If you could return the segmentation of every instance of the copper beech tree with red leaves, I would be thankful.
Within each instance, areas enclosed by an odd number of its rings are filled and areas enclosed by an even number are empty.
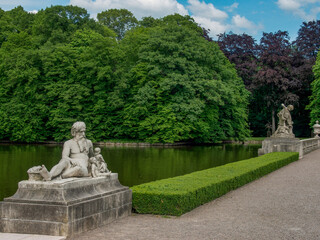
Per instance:
[[[274,132],[276,123],[275,114],[282,103],[289,104],[293,104],[296,108],[294,112],[295,124],[295,132],[297,136],[308,136],[310,132],[308,128],[309,120],[309,112],[306,108],[311,94],[310,85],[314,78],[312,71],[312,67],[315,63],[317,52],[320,46],[320,40],[318,37],[320,33],[320,21],[312,21],[307,23],[303,23],[298,33],[298,37],[294,42],[290,42],[289,34],[285,31],[280,31],[273,33],[263,33],[260,44],[256,44],[254,39],[250,36],[246,34],[239,35],[232,33],[218,35],[218,44],[229,60],[234,63],[239,75],[243,80],[247,88],[251,93],[251,99],[249,107],[249,118],[250,126],[254,136],[265,136],[265,125],[270,126]]]
[[[295,93],[301,84],[297,78],[293,75],[292,64],[293,59],[291,53],[291,45],[287,31],[279,31],[275,33],[263,33],[263,36],[260,41],[259,50],[259,56],[260,68],[253,82],[254,89],[264,95],[263,99],[267,106],[267,107],[271,109],[272,125],[272,132],[275,132],[275,112],[282,103],[289,104],[293,104],[299,101],[299,96]]]
[[[251,85],[254,78],[257,73],[258,67],[258,61],[257,56],[258,50],[258,46],[255,41],[252,37],[246,34],[239,35],[231,33],[232,34],[224,34],[218,34],[218,43],[220,47],[230,61],[230,62],[234,63],[237,70],[239,76],[242,78],[247,89],[250,90],[252,86]]]

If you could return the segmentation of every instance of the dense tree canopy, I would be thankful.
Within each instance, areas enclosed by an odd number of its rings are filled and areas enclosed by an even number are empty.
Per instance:
[[[313,66],[315,65],[316,59],[317,54],[320,47],[320,41],[319,37],[320,29],[320,21],[318,20],[316,21],[304,22],[300,28],[298,32],[298,37],[294,42],[295,50],[294,55],[295,73],[301,81],[301,87],[299,93],[300,98],[299,103],[300,103],[296,112],[299,114],[297,123],[304,127],[304,129],[308,129],[306,126],[309,124],[313,125],[314,121],[310,121],[309,111],[304,110],[309,103],[309,97],[311,94],[311,83],[315,80],[315,76],[312,71]],[[311,114],[311,120],[313,118]]]
[[[320,55],[318,55],[316,63],[313,68],[315,79],[312,83],[311,85],[312,87],[312,94],[310,98],[310,103],[307,108],[311,110],[311,121],[310,126],[314,125],[316,121],[320,121]]]
[[[246,115],[247,93],[240,78],[238,78],[235,71],[215,43],[208,42],[201,35],[203,29],[194,27],[194,23],[177,15],[163,20],[164,24],[148,30],[143,42],[140,38],[132,41],[141,44],[135,53],[134,61],[125,78],[126,86],[131,89],[130,94],[123,96],[130,101],[124,106],[124,131],[133,138],[147,139],[147,141],[159,141],[170,142],[194,139],[199,142],[211,142],[228,137],[242,138],[247,136]],[[145,30],[138,28],[128,34],[128,38],[142,37],[135,33]],[[131,40],[124,39],[122,45],[131,44]]]
[[[78,23],[90,21],[85,10],[77,7],[69,7],[55,6],[39,12],[35,17],[32,34],[22,32],[10,34],[0,49],[1,88],[0,102],[1,129],[0,138],[18,141],[38,141],[52,139],[59,141],[69,136],[70,123],[79,119],[85,120],[92,126],[95,139],[100,139],[105,125],[99,123],[106,112],[106,95],[113,81],[114,64],[116,60],[116,44],[114,32],[104,28],[103,35]],[[43,24],[47,25],[45,31],[36,30]],[[57,18],[62,24],[55,25],[51,20]]]
[[[0,11],[0,42],[0,139],[29,142],[51,140],[61,141],[68,137],[71,124],[79,119],[87,123],[89,137],[94,140],[101,141],[112,138],[122,138],[153,142],[174,142],[181,141],[214,142],[227,138],[242,139],[248,135],[247,120],[247,110],[248,94],[241,79],[234,68],[220,50],[216,43],[207,41],[201,28],[189,16],[170,15],[161,19],[145,18],[138,24],[130,12],[118,11],[120,20],[125,25],[109,25],[101,19],[117,14],[109,12],[101,12],[99,23],[90,18],[85,9],[72,6],[54,6],[33,14],[27,13],[20,7],[10,11]],[[117,18],[112,18],[113,24],[117,23]]]
[[[313,125],[319,116],[319,58],[315,66],[319,46],[320,20],[304,22],[299,30],[297,39],[291,43],[287,32],[264,33],[259,44],[250,35],[229,33],[220,34],[216,43],[209,36],[209,30],[201,28],[190,16],[171,15],[161,18],[145,17],[138,21],[131,12],[125,9],[109,9],[98,14],[97,21],[91,18],[85,9],[73,6],[53,6],[40,11],[36,14],[28,13],[20,6],[8,11],[0,11],[0,139],[29,142],[51,140],[61,141],[68,137],[71,124],[75,121],[82,120],[86,122],[92,139],[101,141],[112,138],[129,139],[153,142],[175,142],[179,141],[216,142],[227,138],[242,139],[249,135],[247,117],[253,136],[266,136],[266,126],[275,128],[276,121],[275,114],[282,103],[294,105],[294,131],[297,136],[306,136],[310,133],[307,124]],[[311,110],[311,123],[308,116]]]

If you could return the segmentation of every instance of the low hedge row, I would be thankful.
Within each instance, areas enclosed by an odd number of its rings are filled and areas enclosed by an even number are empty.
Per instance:
[[[262,156],[228,164],[221,166],[176,177],[152,182],[132,187],[133,195],[133,208],[139,213],[146,213],[166,215],[174,215],[179,216],[199,206],[223,195],[230,191],[246,184],[294,161],[298,160],[299,156],[298,153],[288,152],[277,152],[267,154]]]

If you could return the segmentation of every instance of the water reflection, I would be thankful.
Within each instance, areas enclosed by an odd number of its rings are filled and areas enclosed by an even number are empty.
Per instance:
[[[186,146],[170,148],[154,147],[137,148],[131,147],[102,147],[102,154],[108,164],[108,168],[113,172],[118,172],[120,182],[124,185],[131,186],[160,179],[172,177],[217,166],[236,161],[246,159],[257,156],[257,149],[261,146],[257,145],[221,145],[217,146],[196,146],[190,147]],[[61,157],[62,145],[8,145],[0,144],[0,201],[5,197],[13,195],[16,191],[18,182],[28,178],[27,171],[30,167],[43,164],[49,169],[57,163]]]

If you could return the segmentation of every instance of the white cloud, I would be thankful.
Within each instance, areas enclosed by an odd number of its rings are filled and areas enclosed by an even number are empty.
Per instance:
[[[218,34],[231,31],[235,33],[241,33],[245,32],[249,34],[256,34],[259,30],[263,29],[263,25],[258,25],[250,21],[245,17],[237,14],[230,18],[227,13],[221,10],[214,7],[213,4],[209,3],[208,4],[203,1],[201,2],[198,0],[188,0],[189,5],[185,7],[190,11],[192,17],[200,26],[210,30],[210,36],[215,39]],[[230,6],[223,8],[229,11],[234,11],[240,5],[237,3],[235,3]]]
[[[210,3],[208,4],[207,5],[204,1],[202,2],[198,1],[200,0],[188,0],[188,4],[190,4],[186,7],[191,11],[194,16],[199,16],[212,19],[221,20],[226,19],[228,16],[228,14],[214,7],[214,5]]]
[[[170,14],[178,13],[182,15],[188,15],[188,11],[184,7],[183,5],[179,3],[175,0],[121,0],[123,1],[115,0],[70,0],[70,4],[78,6],[85,8],[90,12],[92,17],[94,17],[99,13],[106,10],[114,8],[120,9],[123,8],[127,9],[130,11],[138,18],[149,16],[157,17],[163,17]]]
[[[207,29],[210,29],[210,36],[214,38],[220,33],[223,33],[227,31],[229,27],[229,25],[222,22],[217,21],[209,19],[210,18],[205,18],[197,16],[192,16],[196,22],[200,24],[203,27]]]
[[[235,26],[241,28],[253,28],[254,26],[254,24],[244,17],[241,17],[240,15],[236,15],[232,17],[232,21]]]
[[[32,14],[37,14],[38,12],[38,10],[33,10],[31,11],[27,11]]]
[[[228,24],[224,22],[228,19],[228,14],[225,12],[216,8],[212,3],[208,3],[208,4],[203,1],[201,2],[198,0],[188,0],[188,4],[186,7],[190,12],[192,17],[200,26],[210,30],[210,36],[214,38],[220,33],[226,32],[228,29]]]
[[[236,15],[232,17],[232,27],[234,32],[237,33],[241,33],[246,32],[252,34],[257,34],[258,31],[263,29],[263,27],[261,24],[257,25],[254,23],[248,20],[246,17],[238,15]]]
[[[240,3],[235,3],[237,2],[234,3],[230,6],[225,7],[225,8],[228,12],[232,12],[236,9],[238,8],[239,4]]]
[[[299,9],[301,6],[300,1],[294,0],[278,0],[278,2],[277,3],[280,9],[291,11],[295,11]]]
[[[302,19],[306,21],[308,21],[313,20],[317,18],[317,15],[320,11],[320,1],[318,0],[278,0],[276,3],[280,9],[293,13],[293,14],[298,16]]]

